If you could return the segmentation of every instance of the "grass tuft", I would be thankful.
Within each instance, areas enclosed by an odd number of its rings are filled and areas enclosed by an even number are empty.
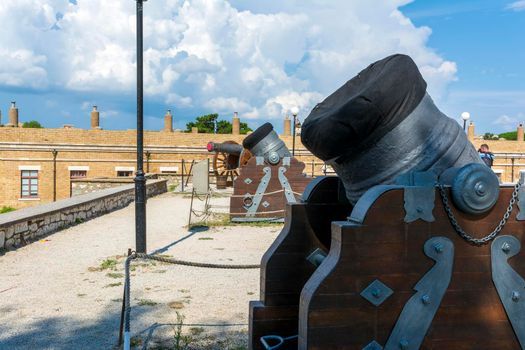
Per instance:
[[[139,299],[138,304],[140,306],[153,306],[158,304],[158,303],[152,300],[148,299]]]

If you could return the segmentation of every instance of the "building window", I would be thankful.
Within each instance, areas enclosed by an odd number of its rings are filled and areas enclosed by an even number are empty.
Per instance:
[[[79,179],[86,178],[87,176],[87,171],[85,170],[71,170],[70,173],[70,179]]]
[[[121,170],[122,171],[117,171],[117,177],[131,177],[133,173],[133,171]]]
[[[21,170],[21,198],[34,198],[38,197],[38,170]]]
[[[175,167],[160,167],[160,172],[163,174],[177,174],[179,169],[176,165]]]

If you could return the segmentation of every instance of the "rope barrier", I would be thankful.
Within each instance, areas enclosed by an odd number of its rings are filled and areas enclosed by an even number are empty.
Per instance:
[[[245,212],[238,213],[232,212],[221,212],[203,211],[202,211],[194,209],[192,211],[193,213],[197,212],[202,213],[206,213],[218,215],[241,215],[245,216],[249,213]],[[261,215],[278,213],[285,212],[285,210],[273,210],[275,211],[270,211],[258,212],[250,213],[250,215]]]
[[[246,194],[236,195],[233,194],[229,195],[223,195],[223,194],[212,189],[209,191],[213,194],[218,194],[218,198],[219,197],[227,198],[225,197],[234,198],[242,198],[246,197]],[[267,196],[275,194],[284,192],[284,189],[279,189],[281,190],[278,190],[270,192],[266,192],[262,193],[262,196]],[[295,194],[301,195],[301,193],[293,192]]]
[[[130,343],[131,339],[130,334],[130,315],[131,311],[130,292],[130,265],[133,260],[139,259],[152,260],[171,264],[195,267],[222,269],[251,269],[260,268],[260,264],[225,264],[205,263],[189,261],[152,255],[141,253],[132,252],[127,258],[125,262],[125,272],[124,295],[124,350],[130,350]]]

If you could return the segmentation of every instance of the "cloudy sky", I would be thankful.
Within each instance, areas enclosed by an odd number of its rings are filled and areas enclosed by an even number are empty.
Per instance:
[[[269,120],[280,131],[284,114],[295,104],[300,108],[300,118],[304,118],[313,106],[370,63],[393,53],[408,53],[417,63],[429,85],[429,92],[443,112],[457,120],[462,111],[470,111],[478,132],[500,132],[514,129],[519,122],[525,121],[525,1],[497,0],[271,0],[149,0],[145,5],[145,127],[153,130],[162,128],[162,118],[166,109],[173,109],[175,128],[182,128],[197,115],[216,112],[228,120],[236,110],[253,128]],[[37,119],[47,128],[71,124],[83,128],[89,127],[89,112],[94,104],[100,106],[102,127],[108,129],[130,129],[136,126],[135,77],[135,2],[131,0],[19,0],[0,2],[0,110],[5,124],[10,101],[17,100],[22,121]]]

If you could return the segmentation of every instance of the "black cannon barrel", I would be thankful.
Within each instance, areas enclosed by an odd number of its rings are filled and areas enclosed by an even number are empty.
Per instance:
[[[210,152],[220,152],[235,155],[240,155],[243,150],[244,149],[242,145],[231,143],[221,143],[209,142],[207,145],[207,150]]]
[[[426,91],[427,85],[413,60],[407,55],[393,55],[372,64],[342,86],[313,109],[302,125],[301,140],[307,149],[333,167],[345,186],[347,196],[351,203],[355,204],[362,194],[372,187],[381,184],[392,184],[400,174],[416,171],[432,171],[439,175],[449,168],[460,167],[470,163],[482,163],[478,154],[457,122],[445,116],[436,106]]]
[[[272,124],[267,122],[258,128],[243,140],[243,146],[256,156],[268,158],[272,152],[273,153],[276,161],[283,157],[290,157],[291,155],[285,144],[274,130]]]

